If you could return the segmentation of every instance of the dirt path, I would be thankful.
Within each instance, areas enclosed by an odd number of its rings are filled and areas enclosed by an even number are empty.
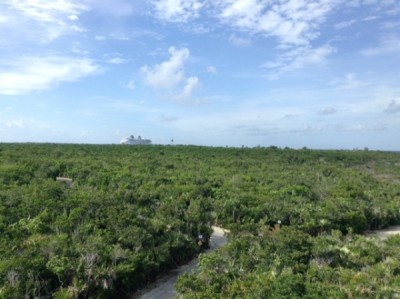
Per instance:
[[[395,225],[397,226],[391,226],[385,229],[380,230],[372,232],[370,233],[377,236],[382,240],[384,240],[393,235],[400,234],[400,225]]]
[[[155,282],[153,286],[150,287],[150,290],[138,297],[141,299],[162,299],[173,298],[177,296],[178,294],[174,286],[176,282],[179,275],[186,273],[191,271],[197,267],[198,259],[196,258],[187,264],[180,267],[170,272],[169,274]],[[219,227],[213,226],[213,232],[210,239],[210,248],[205,253],[211,252],[226,244],[227,240],[225,234],[227,231]]]
[[[148,299],[164,299],[175,298],[178,294],[174,286],[176,282],[179,275],[190,272],[197,267],[198,259],[196,258],[191,261],[187,264],[179,267],[157,281],[149,287],[147,291],[140,295],[133,298]],[[226,244],[227,240],[226,235],[225,235],[227,231],[219,227],[213,226],[213,232],[210,239],[210,248],[205,253],[211,252]],[[400,234],[400,225],[395,226],[391,226],[385,229],[377,231],[369,232],[368,234],[377,236],[382,240],[386,240],[390,235]]]

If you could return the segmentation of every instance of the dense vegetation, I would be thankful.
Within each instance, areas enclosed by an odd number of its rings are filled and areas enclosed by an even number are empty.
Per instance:
[[[197,240],[200,233],[206,240],[211,232],[210,223],[219,224],[231,230],[229,244],[211,255],[201,257],[199,274],[183,275],[178,282],[178,290],[187,298],[388,298],[400,294],[400,237],[393,237],[384,242],[358,235],[369,229],[377,229],[400,223],[400,154],[365,151],[321,151],[268,148],[217,148],[182,146],[146,146],[26,144],[0,144],[0,298],[106,298],[127,296],[165,271],[188,260],[202,249]],[[55,181],[58,176],[73,178],[72,186]],[[279,219],[284,227],[277,232],[270,229]]]

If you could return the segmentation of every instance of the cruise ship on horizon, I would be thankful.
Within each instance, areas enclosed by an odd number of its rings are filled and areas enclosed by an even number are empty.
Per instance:
[[[152,141],[149,139],[142,139],[141,136],[138,136],[137,140],[133,135],[130,136],[125,138],[121,140],[120,144],[134,145],[151,144]]]

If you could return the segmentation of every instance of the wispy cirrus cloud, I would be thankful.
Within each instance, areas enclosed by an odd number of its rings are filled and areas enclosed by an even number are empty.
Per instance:
[[[34,131],[35,130],[45,130],[50,128],[50,125],[44,122],[32,117],[30,117],[14,116],[7,117],[4,121],[0,122],[0,126],[3,126],[3,128],[8,129],[26,129]]]
[[[275,49],[278,54],[275,60],[269,62],[264,65],[273,77],[279,76],[289,71],[299,69],[306,66],[323,62],[336,51],[327,41],[318,46],[314,45],[315,40],[321,35],[321,29],[328,17],[333,14],[341,7],[345,6],[352,10],[364,5],[372,4],[359,1],[352,1],[348,3],[343,0],[290,0],[286,1],[272,0],[267,1],[263,0],[192,0],[188,1],[178,0],[155,0],[151,2],[153,7],[153,15],[157,18],[167,22],[186,23],[199,17],[216,18],[221,22],[214,26],[226,25],[231,29],[236,30],[235,34],[230,32],[229,40],[231,44],[240,47],[246,47],[251,44],[251,40],[245,36],[255,36],[274,39],[278,45]],[[335,29],[343,29],[355,24],[356,18],[334,24]],[[368,49],[364,52],[371,56],[378,49]],[[390,4],[381,4],[386,8]]]
[[[24,94],[32,91],[36,91],[48,89],[54,85],[63,82],[69,82],[78,80],[84,77],[98,73],[101,69],[92,60],[88,59],[65,57],[55,56],[53,57],[28,57],[9,63],[0,62],[2,69],[0,72],[0,94],[5,95],[13,95]]]
[[[340,0],[319,0],[309,1],[305,0],[275,1],[249,0],[229,0],[227,1],[217,1],[220,12],[219,16],[221,20],[235,27],[255,33],[260,33],[277,38],[280,43],[292,45],[306,45],[319,35],[318,26],[323,22],[328,14],[334,11]]]
[[[0,15],[0,23],[6,22],[8,19],[9,18],[3,15]]]
[[[275,61],[272,61],[262,64],[261,67],[269,70],[270,74],[269,75],[270,78],[274,79],[287,72],[299,69],[309,65],[318,64],[322,63],[326,61],[327,57],[336,51],[336,49],[329,45],[325,45],[315,48],[308,46],[295,48],[282,52]]]
[[[208,66],[206,69],[207,73],[213,74],[217,74],[218,73],[218,69],[214,66],[210,65],[212,66]]]
[[[54,138],[58,138],[63,137],[64,133],[62,129],[56,126],[60,124],[55,124],[35,117],[22,115],[15,115],[7,115],[9,116],[0,120],[0,127],[1,137],[4,142],[24,142],[28,141],[41,142],[54,142]],[[58,140],[59,143],[62,140]]]
[[[335,79],[330,82],[330,85],[333,86],[337,87],[338,89],[347,90],[355,89],[368,85],[368,82],[362,81],[362,80],[358,78],[357,74],[351,72],[347,73],[343,76],[343,77]]]
[[[92,10],[104,16],[105,15],[119,18],[124,17],[128,17],[136,13],[140,10],[143,10],[143,5],[141,1],[119,0],[81,0],[81,4],[82,2]]]
[[[327,43],[316,47],[311,44],[320,34],[319,28],[324,22],[328,15],[335,11],[337,5],[341,3],[341,0],[319,0],[309,1],[305,0],[273,1],[251,0],[229,0],[227,1],[218,1],[219,17],[222,22],[240,30],[253,34],[258,34],[266,37],[273,38],[277,41],[277,45],[278,55],[275,60],[263,64],[263,67],[267,69],[270,77],[275,78],[280,76],[286,72],[302,68],[308,65],[317,64],[325,61],[328,56],[335,52],[335,49]]]
[[[247,47],[251,45],[251,39],[239,36],[238,36],[235,34],[231,34],[229,38],[229,42],[235,46],[238,47]]]
[[[15,10],[19,11],[23,15],[41,22],[58,23],[63,21],[63,19],[68,19],[73,21],[77,19],[79,14],[88,8],[86,6],[76,1],[66,0],[55,0],[51,1],[41,0],[32,1],[26,0],[9,0],[5,2],[8,7]]]
[[[347,28],[351,26],[355,23],[356,23],[356,20],[354,19],[350,19],[352,20],[344,21],[340,22],[334,25],[334,28],[339,30]]]
[[[17,117],[19,118],[15,118],[7,119],[7,120],[3,122],[3,125],[8,128],[12,128],[15,127],[20,128],[24,128],[26,123],[26,121],[21,117]]]
[[[109,59],[108,58],[107,63],[114,64],[123,64],[128,62],[128,60],[121,57],[114,57]]]
[[[376,10],[389,9],[395,6],[394,1],[369,1],[319,0],[289,0],[285,1],[275,0],[192,0],[188,1],[178,0],[153,0],[152,4],[154,9],[153,13],[157,18],[167,22],[186,23],[190,20],[194,20],[200,16],[220,20],[219,24],[214,26],[215,28],[222,25],[236,32],[229,35],[229,41],[236,46],[243,47],[251,45],[251,40],[243,37],[247,35],[268,38],[276,41],[277,45],[275,49],[278,54],[277,59],[264,65],[271,70],[273,76],[314,64],[323,62],[336,51],[329,40],[315,45],[315,41],[320,37],[327,19],[340,9],[344,7],[349,10],[355,10],[362,6],[370,6]],[[396,40],[385,42],[380,48],[367,49],[361,53],[368,56],[377,55],[383,51],[390,52],[398,49]],[[335,29],[345,29],[360,21],[354,18],[333,24]],[[366,21],[368,17],[361,20]]]
[[[53,40],[64,34],[72,32],[83,32],[85,29],[79,25],[79,15],[88,10],[87,6],[76,0],[55,0],[51,1],[41,0],[32,1],[26,0],[5,0],[0,6],[7,21],[0,28],[7,30],[2,32],[7,35],[10,31],[15,36],[24,36],[28,30],[33,37],[40,42],[48,42]]]
[[[368,48],[361,51],[361,54],[367,56],[377,56],[390,54],[394,53],[398,53],[400,50],[400,38],[396,36],[390,36],[388,37],[382,38],[379,45],[375,47]]]
[[[127,59],[125,59],[121,53],[111,53],[113,54],[109,54],[105,55],[106,59],[106,61],[108,64],[112,64],[117,65],[128,63],[130,61]]]
[[[194,0],[155,0],[150,2],[151,3],[155,12],[155,16],[159,19],[164,21],[180,23],[185,23],[192,19],[198,18],[200,9],[205,5],[202,1]]]

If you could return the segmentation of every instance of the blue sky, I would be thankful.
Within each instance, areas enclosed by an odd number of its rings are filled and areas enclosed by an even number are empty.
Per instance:
[[[400,150],[400,0],[179,0],[0,0],[0,142],[117,143],[130,134],[152,139],[156,144],[168,144],[172,138],[175,143],[218,146],[265,146],[354,149],[367,147],[371,149]]]

